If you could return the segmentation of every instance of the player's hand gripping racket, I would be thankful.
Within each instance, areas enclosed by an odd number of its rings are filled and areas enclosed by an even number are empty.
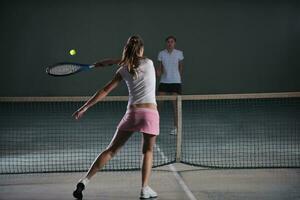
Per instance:
[[[86,71],[87,71],[95,67],[95,65],[86,64],[74,63],[66,62],[62,62],[64,63],[57,63],[53,65],[47,67],[45,72],[52,76],[66,76],[74,74],[79,72]]]

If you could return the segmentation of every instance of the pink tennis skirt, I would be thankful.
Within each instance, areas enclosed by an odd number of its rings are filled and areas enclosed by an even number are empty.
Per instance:
[[[132,131],[137,132],[141,132],[153,135],[159,135],[159,114],[157,110],[146,108],[136,108],[127,110],[117,127],[119,130]]]

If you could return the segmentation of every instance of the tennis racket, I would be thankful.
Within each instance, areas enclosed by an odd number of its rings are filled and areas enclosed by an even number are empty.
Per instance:
[[[67,62],[63,62],[61,63],[57,63],[46,68],[46,72],[48,75],[55,76],[68,76],[79,72],[86,71],[87,71],[95,67],[95,65],[86,64],[74,63]]]

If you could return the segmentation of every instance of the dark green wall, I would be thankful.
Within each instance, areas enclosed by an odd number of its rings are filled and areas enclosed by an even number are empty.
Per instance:
[[[184,81],[184,94],[233,93],[264,92],[300,91],[299,65],[300,29],[300,10],[299,3],[288,1],[200,1],[121,1],[84,1],[75,0],[55,1],[51,0],[33,1],[0,1],[1,27],[0,37],[1,43],[1,53],[0,96],[52,96],[91,95],[111,78],[117,67],[101,69],[64,78],[56,78],[47,76],[44,71],[46,65],[61,61],[68,61],[86,63],[90,63],[105,57],[118,57],[121,53],[124,43],[131,34],[140,34],[145,41],[146,55],[156,62],[157,54],[164,46],[164,38],[170,34],[176,35],[178,39],[177,48],[184,51],[185,58]],[[128,94],[123,83],[112,95],[123,95]],[[78,54],[72,57],[67,52],[73,48],[78,49]]]

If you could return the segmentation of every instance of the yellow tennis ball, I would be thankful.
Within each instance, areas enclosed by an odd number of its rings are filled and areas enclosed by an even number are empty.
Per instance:
[[[70,52],[70,56],[71,54],[72,56],[76,54],[76,50],[75,49],[71,49],[73,50],[70,50],[69,54]]]

